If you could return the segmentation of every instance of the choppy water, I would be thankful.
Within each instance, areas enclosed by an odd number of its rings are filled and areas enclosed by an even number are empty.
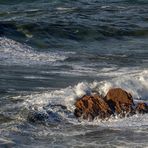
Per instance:
[[[75,99],[83,95],[89,91],[98,91],[105,94],[110,87],[121,87],[131,92],[136,101],[143,100],[148,102],[148,8],[148,4],[147,0],[82,0],[75,1],[61,0],[28,0],[24,1],[16,0],[0,0],[0,147],[36,147],[40,148],[45,147],[124,147],[148,147],[148,115],[136,115],[130,118],[118,119],[112,119],[105,121],[96,120],[92,122],[84,121],[79,122],[73,115],[74,105]],[[31,114],[40,119],[34,123],[28,120],[27,116]]]

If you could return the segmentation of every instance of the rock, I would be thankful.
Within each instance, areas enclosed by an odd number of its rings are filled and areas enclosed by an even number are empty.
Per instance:
[[[28,121],[33,123],[46,124],[53,124],[60,123],[62,121],[62,117],[57,113],[56,112],[48,111],[45,113],[46,112],[36,111],[30,111],[27,118]]]
[[[147,104],[142,102],[137,104],[136,107],[135,107],[132,96],[131,94],[120,88],[111,88],[107,93],[105,97],[102,97],[102,96],[98,94],[92,95],[85,95],[81,98],[78,99],[75,104],[76,110],[75,108],[74,115],[78,118],[86,119],[88,120],[92,120],[96,117],[103,119],[107,118],[113,115],[117,115],[120,117],[130,116],[135,114],[138,113],[142,114],[147,113],[148,113],[148,106]]]
[[[120,114],[124,115],[128,113],[132,112],[133,108],[132,109],[132,105],[134,105],[133,98],[132,100],[132,95],[124,90],[120,88],[114,88],[110,89],[104,98],[104,99],[107,103],[111,109],[115,114]]]
[[[48,115],[44,113],[40,112],[30,111],[28,115],[27,119],[29,122],[38,123],[43,123],[48,119]]]
[[[148,113],[148,105],[146,103],[142,102],[138,103],[135,109],[135,113],[136,112],[141,114]]]
[[[89,95],[84,95],[84,96],[76,101],[75,105],[76,109],[75,108],[74,114],[77,118],[81,117],[81,118],[89,120],[93,120],[95,117],[99,117],[99,118],[103,119],[107,117],[112,116],[110,115],[114,113],[112,111],[106,102],[98,95],[93,95],[87,96]]]

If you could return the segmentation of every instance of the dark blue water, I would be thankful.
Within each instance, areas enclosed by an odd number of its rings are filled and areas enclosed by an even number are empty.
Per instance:
[[[75,99],[89,91],[96,91],[105,94],[110,87],[122,87],[131,93],[136,101],[140,99],[148,102],[148,10],[148,4],[147,0],[80,0],[76,1],[60,0],[0,0],[0,147],[82,147],[148,147],[148,115],[137,115],[130,118],[122,119],[112,119],[108,121],[103,121],[98,120],[91,122],[84,121],[80,122],[73,116],[74,105]]]

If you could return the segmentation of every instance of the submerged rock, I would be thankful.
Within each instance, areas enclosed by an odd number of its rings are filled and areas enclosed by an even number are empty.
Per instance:
[[[30,111],[27,118],[29,122],[38,123],[43,123],[48,119],[48,115],[44,113],[40,112]]]
[[[47,124],[45,125],[50,124],[58,124],[62,122],[66,122],[66,121],[61,115],[67,114],[66,115],[72,114],[71,113],[67,108],[66,106],[59,104],[48,104],[48,105],[43,107],[41,110],[35,106],[33,109],[31,108],[28,114],[27,119],[29,122],[34,123],[38,123]]]
[[[124,90],[120,88],[113,88],[109,90],[104,98],[96,94],[94,95],[85,95],[81,98],[80,98],[75,102],[75,106],[74,115],[78,118],[86,119],[88,120],[92,120],[96,117],[103,119],[107,118],[113,115],[119,115],[119,117],[122,117],[132,115],[136,113],[136,112],[141,113],[148,113],[148,105],[144,103],[138,103],[134,110],[134,107],[133,109],[134,104],[132,95]]]
[[[35,123],[50,124],[54,124],[62,122],[63,119],[62,118],[58,113],[50,111],[48,111],[45,113],[46,112],[36,111],[30,111],[27,118],[29,122]]]

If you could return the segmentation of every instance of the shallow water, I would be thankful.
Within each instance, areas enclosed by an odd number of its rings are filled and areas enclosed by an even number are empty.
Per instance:
[[[75,100],[88,92],[97,91],[102,94],[106,93],[110,87],[121,87],[130,92],[133,96],[135,101],[143,100],[148,102],[148,27],[148,2],[145,0],[137,0],[133,1],[125,0],[80,0],[76,1],[58,0],[40,0],[36,1],[32,0],[23,1],[17,0],[0,0],[0,147],[65,147],[144,147],[148,147],[148,115],[137,115],[127,118],[121,119],[117,118],[104,121],[97,119],[93,122],[85,121],[78,121],[73,114]],[[32,122],[28,119],[28,115],[33,115]]]

